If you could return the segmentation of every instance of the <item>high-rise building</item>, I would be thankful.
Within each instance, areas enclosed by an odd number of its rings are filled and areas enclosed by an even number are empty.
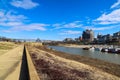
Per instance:
[[[83,32],[82,37],[84,41],[88,42],[92,42],[94,39],[94,34],[93,30],[88,30],[88,29],[84,31]]]
[[[118,32],[117,32],[113,34],[113,38],[120,39],[120,31]]]

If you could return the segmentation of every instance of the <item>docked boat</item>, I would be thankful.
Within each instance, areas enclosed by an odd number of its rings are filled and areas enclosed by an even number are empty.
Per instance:
[[[92,51],[96,49],[94,47],[90,47],[89,50],[93,50]]]
[[[101,52],[108,52],[108,48],[103,48],[102,47]]]
[[[108,53],[117,53],[118,50],[114,48],[110,49],[108,49]]]
[[[120,54],[120,48],[117,48],[117,52],[115,53]]]
[[[96,48],[93,47],[86,47],[81,49],[86,50],[90,50],[92,51]]]
[[[81,48],[84,50],[89,50],[89,47],[84,47],[86,48]]]
[[[120,50],[119,51],[118,49],[117,54],[120,54]]]

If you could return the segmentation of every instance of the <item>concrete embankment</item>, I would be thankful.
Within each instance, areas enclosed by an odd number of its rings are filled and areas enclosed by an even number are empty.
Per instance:
[[[0,56],[0,80],[40,80],[38,76],[35,68],[33,64],[30,56],[27,50],[24,46],[25,45],[21,45],[17,47],[4,54]]]
[[[22,58],[21,68],[20,71],[19,80],[40,80],[34,65],[30,56],[28,52],[26,47],[24,46]]]
[[[29,80],[40,80],[34,65],[31,58],[29,53],[26,47],[24,48],[25,52],[24,54],[26,54],[27,61],[27,65],[29,74]]]

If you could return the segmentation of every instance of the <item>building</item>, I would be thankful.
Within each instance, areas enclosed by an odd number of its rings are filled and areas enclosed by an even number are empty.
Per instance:
[[[92,42],[94,39],[94,34],[93,30],[88,30],[88,29],[82,32],[84,33],[82,35],[83,41],[88,42]]]
[[[105,42],[103,36],[104,35],[102,35],[99,33],[98,33],[96,41],[98,43],[104,43]]]
[[[70,42],[75,41],[71,38],[66,38],[62,41],[65,42]]]
[[[120,31],[113,34],[113,42],[119,42],[120,44]]]
[[[107,44],[106,43],[108,44],[113,43],[118,43],[119,42],[120,44],[120,31],[115,33],[114,32],[113,36],[109,34],[105,35],[98,34],[97,37],[97,43]]]
[[[77,42],[81,42],[82,41],[82,37],[80,36],[79,38],[75,38],[76,43]]]
[[[120,39],[120,31],[118,32],[117,32],[113,34],[113,38]]]
[[[112,41],[112,36],[110,34],[104,35],[98,34],[97,37],[97,43],[108,43]]]

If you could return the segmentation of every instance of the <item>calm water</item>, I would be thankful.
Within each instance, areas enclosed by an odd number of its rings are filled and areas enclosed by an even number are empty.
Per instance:
[[[120,64],[120,55],[116,54],[103,53],[99,51],[95,51],[83,50],[80,48],[73,48],[69,47],[55,46],[48,46],[51,48],[56,49],[54,50],[65,52],[71,54],[75,54],[79,55],[84,56],[95,58],[102,60],[103,60],[113,63]]]

